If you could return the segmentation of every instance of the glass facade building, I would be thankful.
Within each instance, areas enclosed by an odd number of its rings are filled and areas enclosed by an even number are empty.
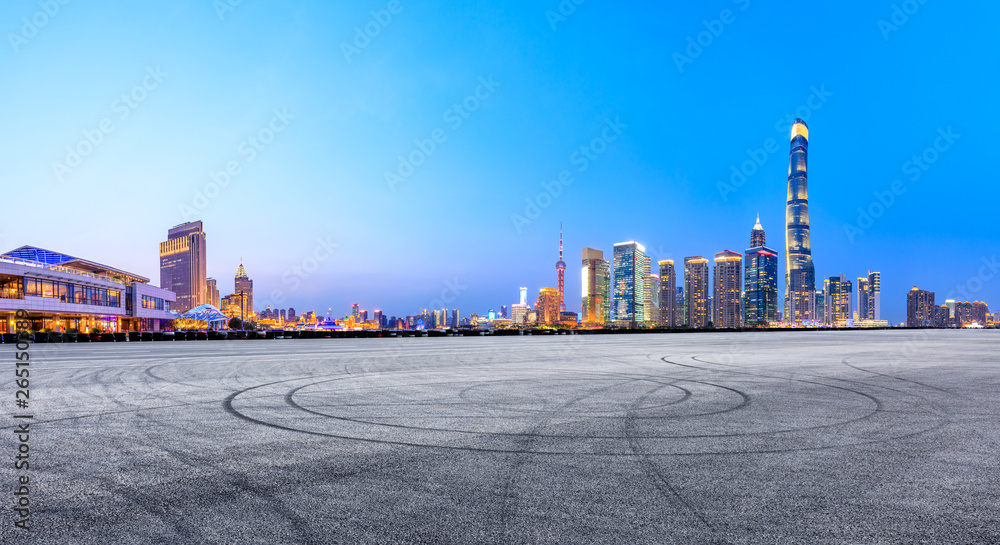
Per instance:
[[[744,258],[744,279],[745,283],[744,306],[744,323],[746,327],[766,327],[772,323],[777,322],[777,289],[778,259],[775,251],[765,246],[759,246],[745,250]]]
[[[771,323],[778,321],[777,313],[778,309],[777,287],[778,264],[776,251],[766,246],[766,235],[758,216],[756,223],[751,232],[750,247],[744,253],[744,276],[743,319],[745,327],[766,327]]]
[[[176,226],[168,231],[168,240],[160,243],[159,251],[160,257],[160,286],[177,294],[176,310],[182,313],[208,302],[206,267],[207,259],[206,246],[207,236],[203,230],[201,220]]]
[[[881,283],[880,272],[876,272],[868,271],[867,277],[858,277],[858,316],[860,320],[874,321],[881,320],[880,313],[880,287]]]
[[[614,280],[613,295],[613,321],[630,325],[635,325],[644,320],[645,312],[644,306],[645,300],[645,281],[643,270],[645,255],[645,248],[636,242],[630,241],[615,244],[613,261],[614,265],[613,276]]]
[[[170,312],[175,300],[175,293],[148,284],[150,279],[92,261],[31,246],[24,246],[0,256],[0,319],[4,320],[3,332],[14,332],[13,314],[22,309],[28,312],[31,329],[37,331],[48,329],[57,332],[88,332],[97,328],[112,332],[147,330],[154,331],[171,327],[175,316]]]
[[[603,251],[586,247],[582,252],[582,323],[592,325],[610,322],[611,302],[610,292],[611,286],[611,270],[610,263],[604,259]]]
[[[824,281],[825,323],[829,325],[844,326],[848,320],[853,320],[853,283],[847,280],[845,275],[830,277]]]
[[[793,324],[800,324],[804,321],[815,320],[815,271],[811,253],[807,182],[807,161],[809,133],[806,123],[799,118],[793,122],[791,133],[786,210],[786,256],[785,317],[786,321]]]

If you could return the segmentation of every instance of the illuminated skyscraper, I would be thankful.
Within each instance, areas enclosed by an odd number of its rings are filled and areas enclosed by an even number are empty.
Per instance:
[[[560,315],[559,306],[559,293],[557,289],[551,288],[542,288],[539,293],[538,304],[538,322],[543,324],[550,325],[559,322]]]
[[[868,271],[868,275],[866,281],[866,293],[863,298],[860,283],[861,279],[859,277],[859,284],[858,293],[859,301],[863,299],[866,304],[863,308],[859,303],[859,318],[862,320],[881,320],[880,313],[880,293],[881,277],[880,272],[876,272]]]
[[[741,289],[742,285],[741,270],[742,257],[739,253],[726,250],[716,254],[715,259],[713,291],[713,316],[712,320],[714,327],[729,328],[737,328],[741,326],[742,320]]]
[[[777,321],[777,284],[778,264],[776,251],[766,246],[765,232],[760,223],[758,215],[756,225],[752,228],[750,246],[744,253],[744,282],[743,313],[744,327],[761,327]]]
[[[610,322],[611,299],[610,295],[611,281],[611,274],[610,263],[604,259],[603,251],[586,247],[582,252],[582,323],[591,325]]]
[[[642,266],[643,282],[645,287],[644,292],[643,307],[644,311],[642,321],[648,324],[658,321],[658,308],[657,306],[659,285],[658,276],[655,285],[653,281],[653,275],[651,269],[651,260],[649,256],[643,256]]]
[[[847,280],[845,275],[830,277],[824,281],[825,323],[831,325],[844,326],[848,320],[853,319],[853,284]]]
[[[684,292],[685,324],[692,328],[706,328],[709,317],[708,310],[709,269],[708,260],[700,256],[685,257]]]
[[[241,261],[235,276],[234,283],[235,285],[234,294],[242,296],[244,302],[243,317],[246,319],[252,319],[254,316],[253,293],[253,282],[249,277]]]
[[[918,289],[917,287],[913,287],[911,291],[907,293],[907,312],[906,327],[932,327],[934,324],[935,304],[935,293]],[[949,300],[948,303],[955,303]]]
[[[206,273],[207,255],[206,247],[207,236],[203,230],[201,220],[176,226],[168,231],[168,240],[160,243],[160,286],[175,293],[177,297],[176,301],[172,306],[172,310],[182,313],[207,302],[207,277]]]
[[[651,325],[660,325],[661,317],[660,305],[661,307],[660,295],[661,291],[659,274],[649,274],[649,281],[646,288],[647,297],[646,304],[646,322]],[[647,261],[650,261],[647,255]]]
[[[561,312],[565,312],[565,298],[564,281],[566,264],[563,260],[563,243],[562,224],[560,224],[560,234],[559,255],[559,259],[556,265],[558,277],[559,307]]]
[[[793,324],[799,324],[806,320],[815,320],[815,275],[810,242],[810,228],[808,210],[807,175],[808,129],[805,122],[797,118],[793,123],[791,133],[786,212],[786,263],[785,320]],[[829,308],[830,301],[826,303]]]
[[[869,282],[868,277],[857,277],[857,300],[856,311],[858,320],[865,320],[868,312],[869,302]]]
[[[356,322],[359,318],[359,313],[360,309],[359,304],[355,303],[356,304],[352,304],[352,308],[351,315],[355,320]]]
[[[614,301],[613,316],[613,321],[635,326],[644,319],[645,283],[643,271],[645,247],[633,241],[614,244],[614,278],[613,297]]]
[[[682,285],[676,287],[674,315],[674,324],[678,327],[685,325],[685,303],[684,286]]]
[[[676,280],[673,260],[660,260],[658,263],[659,269],[660,291],[660,324],[669,327],[674,327],[678,325],[677,321],[676,304]]]
[[[213,278],[208,278],[206,281],[206,303],[220,309],[221,301],[220,292],[217,286],[217,281]]]
[[[752,228],[751,237],[750,248],[765,246],[766,242],[765,232],[760,222],[758,213],[755,226]]]

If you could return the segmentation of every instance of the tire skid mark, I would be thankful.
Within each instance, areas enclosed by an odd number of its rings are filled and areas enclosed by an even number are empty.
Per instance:
[[[630,411],[626,416],[624,423],[624,430],[629,450],[637,456],[637,460],[647,474],[651,474],[654,478],[652,482],[661,495],[668,499],[678,503],[712,532],[716,530],[710,522],[692,503],[685,499],[660,468],[642,448],[640,441],[645,438],[636,434],[636,426]],[[653,389],[634,401],[633,406],[636,406],[657,390]]]

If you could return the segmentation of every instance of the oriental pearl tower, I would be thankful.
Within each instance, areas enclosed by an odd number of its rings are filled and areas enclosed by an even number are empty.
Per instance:
[[[559,255],[559,259],[556,265],[558,276],[558,282],[559,304],[560,312],[565,312],[564,283],[566,264],[563,260],[563,242],[562,223],[560,223],[560,234]]]

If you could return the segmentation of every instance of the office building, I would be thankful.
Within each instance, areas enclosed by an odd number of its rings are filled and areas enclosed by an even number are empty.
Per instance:
[[[830,277],[824,281],[824,295],[825,311],[824,324],[843,327],[848,324],[848,320],[853,320],[853,287],[852,282],[848,281],[845,275],[835,276]]]
[[[950,327],[950,311],[948,305],[945,304],[933,307],[933,327],[940,328],[946,328]]]
[[[246,319],[253,319],[255,315],[254,311],[253,296],[253,282],[249,277],[241,261],[236,273],[234,281],[234,294],[241,295],[246,303],[243,312]]]
[[[758,215],[756,223],[751,232],[750,246],[744,253],[744,302],[743,318],[745,327],[765,327],[778,321],[777,281],[778,275],[778,260],[776,251],[766,246],[766,237]]]
[[[242,320],[250,321],[254,318],[247,311],[249,307],[247,293],[234,293],[221,298],[221,312],[230,318],[239,318]]]
[[[649,280],[646,291],[647,295],[646,306],[646,323],[652,325],[659,325],[661,321],[661,314],[660,305],[661,307],[660,295],[661,291],[659,274],[649,274]],[[646,258],[649,261],[648,255]]]
[[[855,311],[857,320],[866,320],[870,305],[869,296],[869,279],[867,276],[857,277],[857,303]]]
[[[173,292],[149,284],[149,279],[92,261],[31,246],[24,246],[0,256],[0,318],[4,318],[3,332],[16,333],[15,313],[20,309],[27,310],[31,330],[39,331],[47,329],[57,332],[89,332],[96,328],[106,332],[133,331],[159,331],[172,328],[174,315],[170,312],[177,298]]]
[[[528,305],[518,303],[511,306],[512,322],[514,324],[526,324],[528,314],[531,309]]]
[[[644,287],[643,310],[644,308],[643,316],[641,321],[647,324],[655,323],[658,319],[658,312],[654,312],[653,306],[655,302],[655,298],[653,294],[654,289],[658,292],[658,284],[654,287],[653,280],[653,275],[651,269],[651,260],[649,256],[643,256],[642,265],[643,283]]]
[[[644,320],[645,314],[644,306],[645,298],[645,279],[643,273],[643,268],[645,256],[645,247],[633,241],[619,243],[614,244],[613,269],[613,321],[620,324],[634,326]]]
[[[676,280],[673,260],[660,260],[658,263],[659,270],[660,292],[659,309],[660,307],[660,324],[669,327],[675,327],[679,325],[677,321],[676,302]]]
[[[206,281],[206,298],[207,304],[209,304],[216,308],[220,308],[221,302],[220,292],[218,288],[216,279],[212,278],[208,278]]]
[[[203,230],[201,220],[178,225],[168,230],[168,239],[159,245],[160,265],[160,284],[162,288],[175,293],[177,298],[174,310],[181,313],[207,303],[207,252],[206,248],[207,236]]]
[[[797,118],[793,123],[791,135],[786,210],[786,252],[785,319],[787,323],[798,324],[815,319],[815,274],[811,251],[807,187],[807,157],[809,133],[805,122]]]
[[[906,327],[932,327],[934,324],[935,310],[935,293],[930,291],[920,290],[915,285],[907,295],[907,312]]]
[[[880,313],[880,287],[881,281],[880,272],[876,272],[868,271],[868,276],[859,278],[858,293],[858,312],[860,320],[875,321],[881,320]],[[862,291],[861,282],[862,278],[864,278],[864,288]]]
[[[560,321],[559,298],[559,293],[557,288],[542,288],[539,292],[538,303],[538,323],[548,325],[556,324]]]
[[[582,253],[582,322],[587,325],[596,325],[610,322],[611,302],[611,270],[610,263],[604,259],[603,251],[591,248],[583,248]]]
[[[675,326],[680,327],[686,325],[685,314],[685,294],[683,285],[676,287],[674,315]]]
[[[740,328],[742,323],[742,307],[741,303],[742,287],[742,254],[726,250],[716,254],[714,259],[712,319],[714,327],[721,328]]]
[[[460,325],[460,316],[459,309],[456,308],[451,310],[451,318],[452,326],[450,327],[456,328]]]
[[[751,231],[751,238],[749,247],[752,248],[766,246],[766,235],[764,230],[760,223],[759,215],[758,213],[755,224]]]
[[[709,271],[708,260],[700,256],[685,257],[684,290],[685,325],[692,328],[706,328],[709,320]]]

